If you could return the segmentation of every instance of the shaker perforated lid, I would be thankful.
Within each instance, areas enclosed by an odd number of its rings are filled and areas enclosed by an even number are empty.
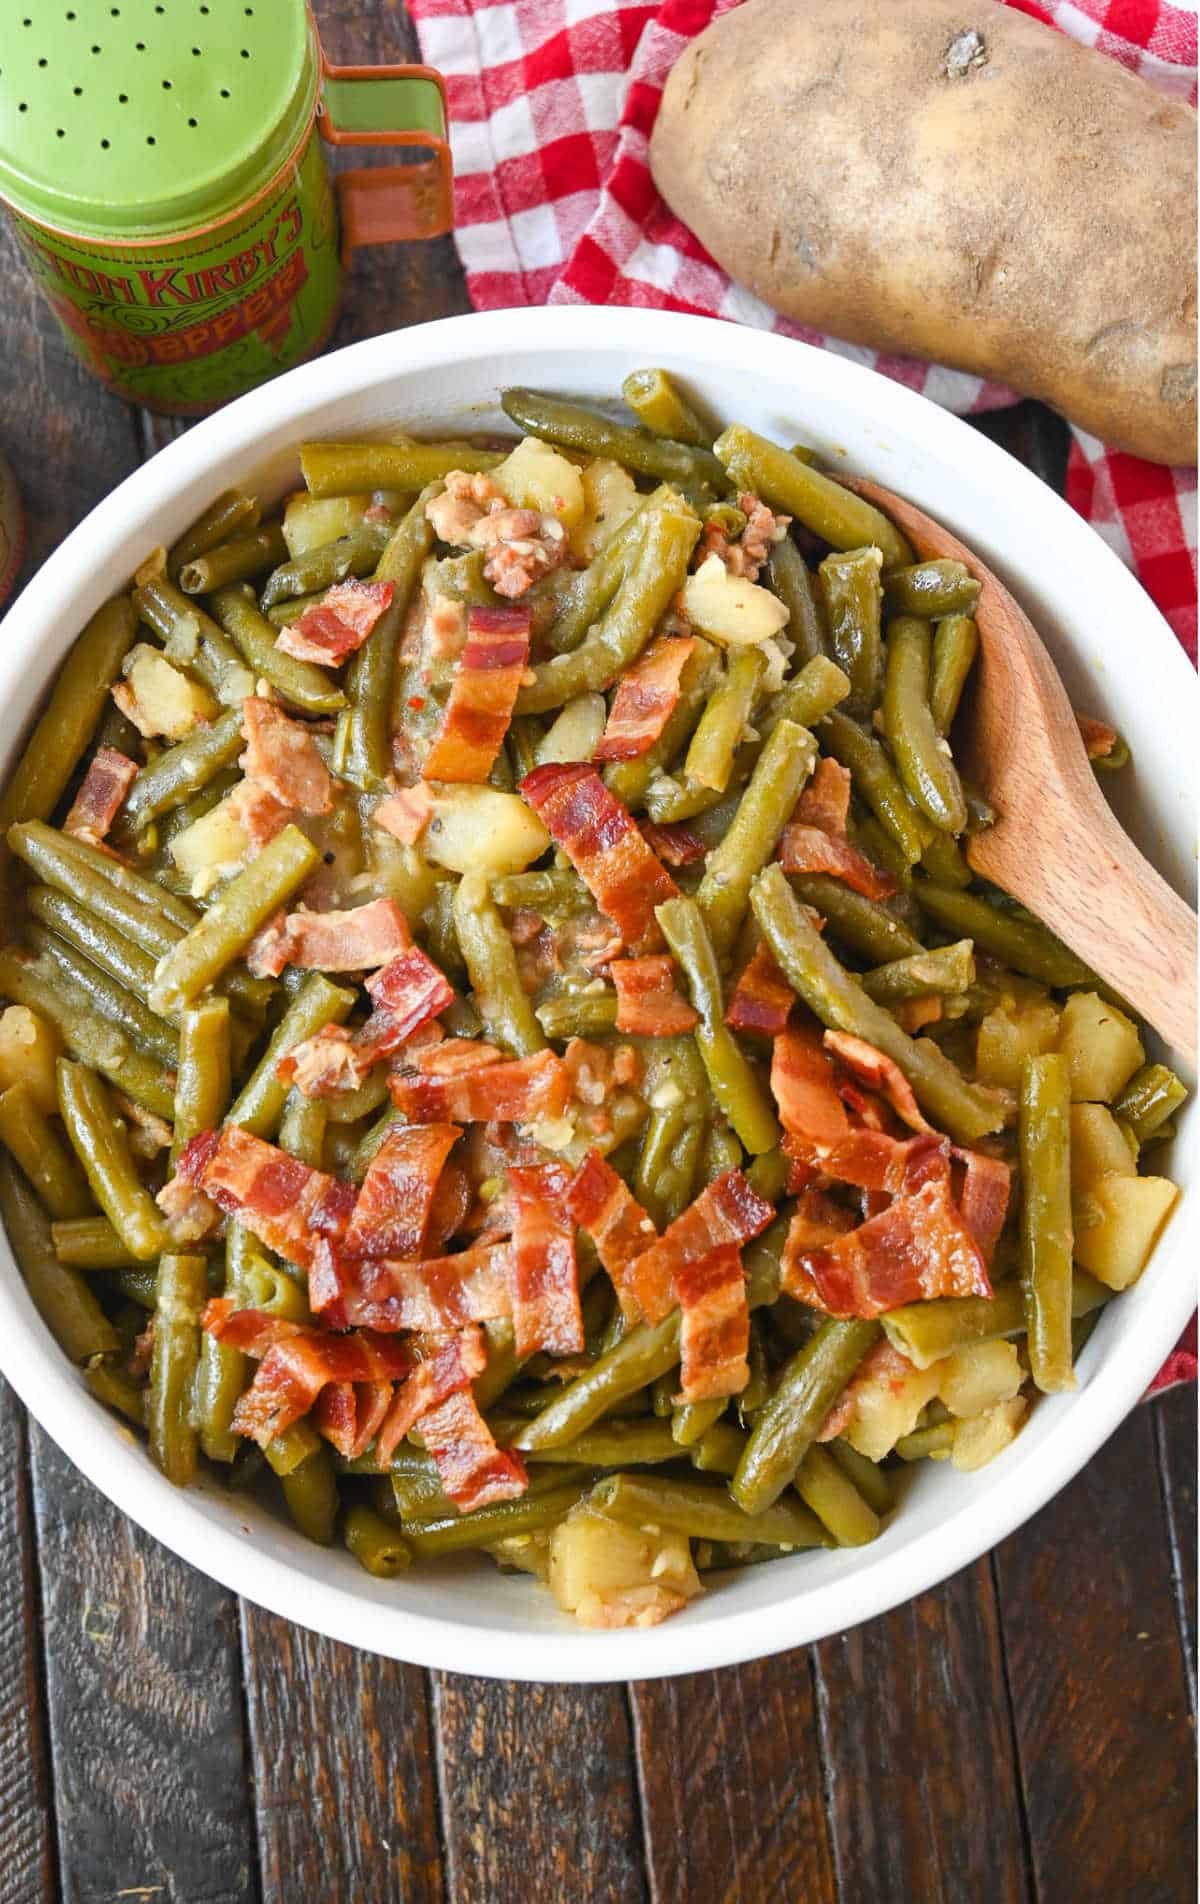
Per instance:
[[[0,0],[0,197],[46,225],[88,236],[145,236],[203,225],[267,183],[299,142],[315,106],[320,68],[315,36],[304,0]]]

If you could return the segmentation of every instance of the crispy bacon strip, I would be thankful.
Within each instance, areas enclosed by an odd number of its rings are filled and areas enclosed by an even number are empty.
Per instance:
[[[575,1255],[574,1228],[566,1204],[568,1177],[561,1165],[551,1164],[537,1167],[508,1167],[507,1178],[513,1209],[512,1254],[512,1308],[516,1353],[521,1359],[540,1350],[559,1357],[583,1352],[584,1344]]]
[[[674,1278],[680,1268],[705,1256],[726,1243],[740,1247],[760,1233],[774,1217],[774,1207],[758,1195],[740,1171],[734,1168],[708,1185],[696,1200],[630,1268],[630,1282],[642,1313],[651,1324],[662,1320],[672,1307]]]
[[[321,602],[311,606],[294,622],[285,626],[275,640],[276,649],[295,658],[319,664],[337,666],[363,645],[381,617],[393,603],[394,583],[351,580],[331,587]]]
[[[350,1256],[415,1258],[420,1254],[435,1194],[444,1163],[462,1131],[453,1124],[390,1128],[366,1171],[341,1247]]]
[[[286,965],[332,972],[367,970],[377,968],[413,943],[405,916],[393,899],[382,898],[342,911],[312,912],[300,907],[288,915],[278,915],[256,934],[246,952],[247,964],[254,975],[278,977]]]
[[[681,1401],[691,1402],[740,1393],[748,1379],[749,1313],[740,1249],[729,1243],[675,1270],[674,1285],[681,1309]]]
[[[830,757],[822,756],[809,780],[804,787],[790,816],[790,820],[836,836],[846,836],[851,793],[851,775],[848,769]]]
[[[313,1426],[346,1459],[353,1460],[362,1455],[375,1437],[392,1404],[394,1391],[392,1382],[355,1383],[348,1381],[327,1383],[318,1397],[312,1411]]]
[[[788,1239],[793,1254],[823,1247],[857,1227],[859,1218],[848,1206],[837,1203],[822,1190],[809,1186],[800,1190],[794,1209]]]
[[[1118,733],[1110,724],[1099,719],[1076,713],[1076,719],[1085,748],[1089,760],[1103,759],[1112,753],[1118,741]]]
[[[918,1108],[910,1083],[895,1062],[866,1041],[847,1033],[825,1030],[823,1044],[866,1087],[883,1095],[904,1124],[915,1132],[928,1133],[933,1129]]]
[[[240,1398],[231,1423],[235,1432],[252,1437],[263,1447],[311,1409],[327,1383],[389,1383],[408,1374],[414,1363],[413,1351],[407,1342],[377,1338],[364,1332],[335,1337],[303,1323],[288,1322],[255,1310],[234,1310],[230,1298],[208,1303],[203,1320],[204,1328],[218,1340],[262,1360],[250,1389]]]
[[[463,1389],[420,1418],[425,1447],[432,1456],[443,1488],[463,1513],[524,1494],[529,1482],[524,1462],[516,1452],[499,1449],[469,1389]]]
[[[237,1126],[228,1125],[213,1142],[215,1133],[203,1132],[186,1145],[177,1162],[177,1174],[203,1191],[228,1215],[234,1215],[269,1248],[307,1270],[319,1235],[338,1237],[347,1225],[355,1194],[354,1188],[311,1168]]]
[[[565,1110],[570,1094],[570,1075],[557,1055],[547,1050],[520,1059],[492,1062],[456,1073],[426,1075],[402,1073],[389,1079],[393,1101],[411,1123],[448,1122],[527,1121],[543,1116],[559,1116]]]
[[[795,996],[766,941],[760,941],[736,983],[725,1016],[725,1022],[733,1030],[778,1039],[785,1031]]]
[[[271,841],[293,818],[293,809],[278,799],[264,786],[251,778],[244,778],[232,789],[224,804],[225,812],[243,829],[254,848],[259,850]]]
[[[321,815],[333,811],[333,782],[310,732],[303,724],[287,716],[276,704],[254,694],[243,701],[243,728],[247,745],[239,761],[244,773],[281,805],[306,814]]]
[[[990,1264],[1007,1215],[1010,1192],[1010,1169],[1004,1161],[981,1152],[954,1147],[952,1157],[963,1173],[959,1207],[964,1222],[978,1244],[986,1262]]]
[[[470,611],[467,638],[458,663],[441,726],[424,764],[424,774],[430,780],[478,783],[486,781],[507,733],[520,683],[528,661],[531,616],[529,608],[501,607],[473,607]]]
[[[421,1260],[353,1260],[325,1239],[317,1239],[309,1275],[309,1304],[332,1328],[367,1327],[385,1334],[411,1330],[438,1334],[478,1321],[498,1319],[512,1314],[512,1251],[508,1241],[481,1243],[456,1254]]]
[[[638,823],[644,839],[654,853],[666,866],[681,867],[696,863],[705,858],[708,849],[701,838],[683,822],[657,823],[643,817]]]
[[[793,1026],[776,1038],[773,1047],[770,1081],[785,1131],[810,1143],[825,1145],[835,1143],[850,1131],[849,1121],[837,1085],[837,1077],[832,1058],[823,1046],[819,1032],[808,1026]]]
[[[584,763],[551,763],[536,768],[522,781],[520,792],[566,854],[601,908],[614,922],[625,944],[635,952],[657,949],[663,941],[653,911],[679,890],[646,842],[628,809],[612,794],[594,768]]]
[[[870,1193],[893,1195],[914,1191],[932,1179],[949,1177],[949,1142],[937,1133],[919,1134],[907,1140],[898,1139],[883,1131],[856,1127],[831,1144],[815,1144],[788,1133],[781,1147],[792,1162],[788,1192],[798,1191],[821,1177],[855,1186]]]
[[[846,838],[832,835],[814,827],[788,822],[781,840],[777,858],[786,872],[798,874],[826,874],[839,879],[866,898],[878,901],[893,897],[898,888],[891,875],[880,870]]]
[[[399,1442],[428,1412],[441,1406],[452,1396],[464,1391],[469,1395],[470,1384],[486,1367],[487,1354],[483,1336],[479,1328],[469,1327],[449,1338],[436,1343],[429,1354],[418,1361],[409,1378],[396,1390],[390,1409],[377,1432],[376,1443],[378,1466],[386,1469]]]
[[[782,1285],[789,1294],[834,1316],[872,1318],[904,1303],[941,1297],[990,1296],[992,1292],[982,1252],[953,1204],[947,1178],[941,1175],[910,1195],[897,1196],[884,1211],[832,1242],[818,1248],[792,1247],[790,1234],[782,1258]]]
[[[116,749],[104,745],[94,754],[62,827],[67,834],[97,845],[105,838],[139,770],[135,762]]]
[[[594,1148],[581,1162],[567,1190],[567,1207],[572,1220],[590,1235],[603,1266],[615,1288],[626,1322],[638,1321],[641,1313],[632,1284],[631,1271],[636,1261],[655,1239],[655,1227],[650,1217],[612,1166]]]
[[[619,1032],[637,1035],[667,1037],[691,1032],[699,1021],[697,1013],[676,988],[674,963],[670,956],[665,954],[613,961],[609,969],[617,990],[618,1004],[616,1027]]]
[[[603,735],[592,755],[594,761],[603,762],[636,758],[647,752],[660,736],[679,699],[681,674],[696,645],[695,637],[661,635],[655,638],[619,679]]]
[[[434,808],[433,796],[424,781],[419,781],[413,787],[402,789],[380,800],[371,813],[371,822],[404,844],[412,845],[420,838],[432,815]]]
[[[374,1064],[400,1050],[414,1036],[432,1026],[432,1021],[453,1002],[454,992],[440,970],[418,946],[408,946],[365,982],[375,1006],[365,1024],[353,1032],[331,1024],[298,1045],[277,1062],[277,1075],[311,1098],[327,1098],[362,1084]]]

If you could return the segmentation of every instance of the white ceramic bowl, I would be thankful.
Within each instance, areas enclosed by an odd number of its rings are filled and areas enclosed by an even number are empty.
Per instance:
[[[1116,783],[1130,829],[1166,877],[1186,891],[1192,868],[1190,768],[1197,734],[1195,680],[1171,633],[1123,565],[1073,511],[1009,456],[922,397],[840,357],[717,321],[621,309],[546,309],[460,317],[373,339],[293,371],[200,424],[129,478],[68,537],[9,612],[0,644],[4,774],[57,666],[96,605],[121,587],[152,546],[170,542],[232,481],[275,495],[296,482],[295,443],[399,429],[433,433],[500,426],[498,388],[513,383],[608,400],[635,366],[665,364],[719,417],[742,420],[780,440],[810,442],[835,466],[874,477],[944,521],[1004,577],[1045,638],[1079,707],[1114,720],[1131,743],[1134,765]],[[1077,1394],[1040,1400],[1016,1443],[983,1472],[968,1476],[923,1463],[885,1533],[865,1550],[800,1555],[730,1577],[677,1618],[654,1630],[596,1634],[576,1628],[536,1584],[468,1558],[383,1583],[368,1576],[345,1551],[316,1549],[255,1501],[229,1498],[211,1479],[181,1493],[160,1477],[135,1437],[94,1402],[37,1317],[6,1245],[0,1250],[0,1366],[33,1414],[96,1486],[177,1554],[253,1601],[345,1642],[431,1667],[526,1680],[595,1681],[650,1677],[725,1665],[811,1641],[883,1612],[955,1572],[1012,1531],[1069,1481],[1136,1403],[1186,1322],[1194,1303],[1195,1207],[1187,1195],[1141,1281],[1105,1313],[1082,1358]],[[1186,1132],[1176,1143],[1172,1170],[1186,1188],[1193,1173]]]

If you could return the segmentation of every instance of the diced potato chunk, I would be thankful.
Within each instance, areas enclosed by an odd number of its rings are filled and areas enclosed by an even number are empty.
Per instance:
[[[572,551],[589,562],[599,550],[603,549],[638,506],[640,500],[633,477],[621,464],[606,458],[594,458],[581,472],[585,507],[583,516],[571,533]]]
[[[943,1365],[940,1361],[923,1370],[914,1369],[899,1375],[889,1361],[877,1379],[866,1378],[855,1390],[853,1415],[843,1432],[852,1447],[869,1459],[879,1461],[890,1452],[899,1438],[912,1432],[923,1409],[939,1390]]]
[[[181,672],[156,647],[139,643],[132,649],[123,666],[126,694],[117,687],[114,697],[133,724],[146,736],[164,736],[173,740],[183,739],[199,722],[212,720],[218,711],[216,702],[204,686]]]
[[[1110,1102],[1144,1062],[1145,1053],[1136,1027],[1127,1016],[1094,993],[1073,993],[1063,1008],[1059,1047],[1070,1068],[1072,1100]]]
[[[555,516],[569,531],[582,521],[585,510],[585,493],[580,471],[557,450],[536,437],[525,437],[492,473],[492,479],[514,507],[530,509]]]
[[[168,849],[180,873],[189,881],[192,896],[204,898],[217,883],[239,871],[248,856],[251,842],[249,836],[231,808],[231,795],[173,838]]]
[[[1075,1237],[1074,1254],[1076,1262],[1111,1289],[1122,1290],[1134,1282],[1141,1274],[1179,1195],[1178,1187],[1168,1180],[1159,1177],[1114,1175],[1096,1181],[1074,1204]]]
[[[1019,1392],[1024,1378],[1015,1346],[1005,1339],[970,1344],[954,1352],[943,1361],[939,1397],[952,1414],[962,1419],[981,1415],[1000,1402],[1009,1400]]]
[[[550,1544],[549,1585],[560,1607],[586,1626],[608,1628],[655,1625],[679,1610],[702,1590],[685,1536],[654,1527],[640,1528],[613,1521],[581,1502],[553,1531]]]
[[[689,576],[683,591],[686,615],[696,627],[724,646],[754,645],[770,639],[785,627],[789,614],[782,602],[767,589],[740,577],[729,574],[719,557],[714,554],[706,558],[694,575]]]
[[[1092,1103],[1072,1104],[1070,1121],[1071,1185],[1073,1195],[1086,1190],[1095,1182],[1106,1175],[1136,1175],[1136,1147],[1112,1113],[1103,1105]]]
[[[1050,1001],[1043,999],[1019,1008],[997,1007],[982,1019],[977,1033],[976,1070],[980,1082],[1018,1089],[1025,1059],[1054,1049],[1059,1035],[1060,1012]]]
[[[25,1085],[38,1109],[48,1116],[57,1112],[56,1061],[62,1050],[59,1034],[55,1026],[26,1007],[13,1005],[0,1012],[0,1093],[21,1082]]]
[[[598,693],[584,693],[567,702],[536,748],[537,764],[589,761],[606,726],[607,709],[604,697]]]
[[[364,509],[369,505],[370,497],[365,492],[321,499],[300,492],[287,499],[281,531],[292,558],[340,538],[359,526]]]
[[[956,1429],[951,1454],[952,1466],[961,1471],[973,1471],[985,1465],[1013,1441],[1028,1411],[1028,1402],[1024,1396],[1017,1395],[999,1403],[987,1412],[960,1423]]]
[[[434,812],[419,842],[426,859],[462,875],[475,869],[492,876],[524,870],[547,849],[551,839],[545,827],[517,795],[480,785],[438,784],[434,788]]]

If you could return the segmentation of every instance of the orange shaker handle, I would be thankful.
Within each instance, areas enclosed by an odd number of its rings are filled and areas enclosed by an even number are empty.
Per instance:
[[[341,262],[347,266],[357,247],[442,235],[453,228],[452,162],[447,136],[445,82],[436,70],[418,64],[337,66],[324,58],[318,129],[326,142],[334,146],[377,146],[425,149],[427,159],[409,164],[352,169],[339,173],[335,181],[342,232]]]

